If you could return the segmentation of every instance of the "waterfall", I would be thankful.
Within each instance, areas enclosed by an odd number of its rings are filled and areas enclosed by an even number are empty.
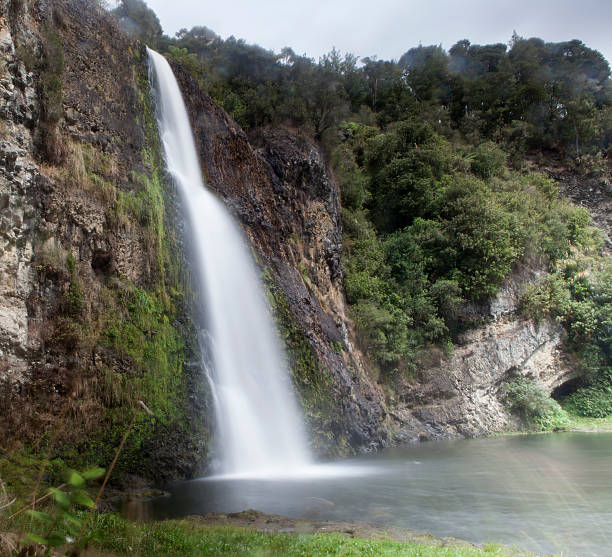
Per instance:
[[[307,467],[310,462],[300,414],[291,388],[289,375],[255,266],[241,231],[221,202],[205,187],[186,110],[178,84],[168,63],[162,55],[148,49],[151,85],[155,99],[158,126],[167,168],[179,191],[195,260],[194,265],[200,282],[202,306],[199,310],[206,326],[209,363],[203,362],[212,390],[216,416],[220,474],[236,476],[277,476],[290,474]]]

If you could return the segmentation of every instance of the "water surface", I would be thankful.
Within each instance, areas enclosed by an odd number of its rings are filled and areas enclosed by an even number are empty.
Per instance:
[[[612,433],[562,433],[546,435],[513,436],[483,439],[425,443],[328,465],[316,471],[282,479],[258,478],[205,478],[173,485],[169,489],[171,497],[153,501],[154,518],[178,517],[209,512],[233,512],[252,509],[294,517],[364,521],[426,531],[439,536],[451,536],[479,543],[490,541],[505,543],[540,553],[562,553],[566,555],[612,556]]]

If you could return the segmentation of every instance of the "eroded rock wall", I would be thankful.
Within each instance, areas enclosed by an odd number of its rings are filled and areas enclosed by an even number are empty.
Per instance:
[[[232,119],[205,94],[182,68],[174,66],[189,111],[203,171],[208,184],[222,199],[241,224],[253,247],[271,294],[271,300],[290,354],[296,387],[312,431],[313,446],[318,453],[330,455],[380,448],[387,443],[386,411],[382,389],[365,373],[350,342],[342,282],[341,249],[341,229],[338,189],[331,179],[321,153],[309,139],[286,129],[262,129],[251,141]]]
[[[28,379],[32,362],[36,360],[41,344],[40,333],[36,317],[28,311],[28,300],[35,287],[36,273],[31,264],[36,226],[36,216],[41,206],[36,197],[40,174],[38,165],[33,156],[33,134],[38,112],[38,102],[33,73],[28,71],[16,55],[17,46],[13,37],[28,22],[17,23],[14,13],[9,13],[8,3],[4,2],[0,7],[0,58],[0,149],[0,379],[15,384],[21,384]]]
[[[188,292],[184,283],[174,226],[173,193],[166,187],[148,90],[146,57],[143,46],[131,42],[116,26],[110,16],[86,0],[0,2],[0,445],[12,451],[43,450],[76,466],[91,464],[108,465],[133,416],[137,417],[118,470],[123,473],[134,473],[158,480],[195,475],[204,469],[206,457],[206,393],[199,367],[189,363],[198,357],[193,327],[186,312]],[[153,410],[154,419],[139,410],[139,398]]]

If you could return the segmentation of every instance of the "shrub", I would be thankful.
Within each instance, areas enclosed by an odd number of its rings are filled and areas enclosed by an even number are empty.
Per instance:
[[[579,389],[574,393],[568,396],[564,402],[566,409],[580,416],[599,418],[604,418],[612,414],[612,388],[609,386],[603,387],[598,385],[596,386],[590,386]]]
[[[353,306],[351,314],[358,327],[360,343],[381,367],[388,367],[399,362],[402,357],[406,355],[407,347],[408,317],[399,309],[391,305],[381,306],[372,301],[362,301]]]
[[[477,147],[471,161],[471,169],[474,174],[486,180],[501,173],[505,168],[507,157],[506,153],[493,142],[485,142]]]
[[[556,401],[550,398],[542,388],[529,379],[521,377],[507,382],[503,387],[501,392],[510,411],[518,416],[529,426],[539,430],[556,430],[567,426],[569,422],[566,413]]]
[[[612,367],[608,366],[598,371],[600,372],[591,380],[591,384],[581,388],[567,397],[564,402],[566,408],[572,412],[581,416],[597,418],[603,418],[612,414]]]
[[[548,275],[538,282],[529,284],[520,297],[520,310],[527,317],[539,322],[548,316],[560,316],[565,315],[570,305],[571,295],[567,285],[563,279],[557,275]]]

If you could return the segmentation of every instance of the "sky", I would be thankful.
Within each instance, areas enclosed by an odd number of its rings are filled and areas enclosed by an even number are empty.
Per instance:
[[[172,36],[180,29],[204,24],[225,39],[231,35],[276,52],[289,45],[296,52],[316,59],[334,47],[342,53],[350,52],[361,58],[377,55],[379,59],[397,59],[410,48],[419,45],[441,44],[447,50],[459,40],[467,38],[473,44],[507,43],[515,30],[522,37],[538,36],[548,42],[557,42],[578,38],[590,47],[599,50],[608,60],[612,60],[612,0],[299,0],[145,0],[158,16],[166,34]]]

